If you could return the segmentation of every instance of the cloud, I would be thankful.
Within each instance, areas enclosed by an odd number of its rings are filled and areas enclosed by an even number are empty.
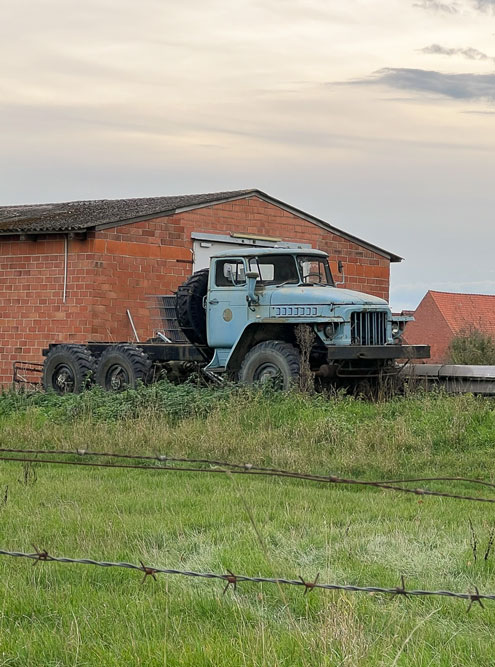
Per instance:
[[[459,3],[455,1],[427,0],[419,0],[413,3],[413,6],[425,10],[442,14],[456,14],[463,10],[460,8]],[[477,10],[483,12],[491,12],[495,13],[495,0],[468,0],[468,4],[472,6]]]
[[[364,79],[348,82],[352,85],[384,85],[396,89],[409,90],[440,95],[457,100],[484,100],[495,101],[495,74],[476,74],[472,73],[450,74],[427,70],[407,68],[383,68],[374,73],[371,77]]]
[[[484,53],[472,47],[464,48],[455,48],[445,47],[438,44],[433,44],[419,50],[422,52],[428,54],[436,54],[450,56],[454,56],[459,55],[471,60],[491,61],[495,62],[495,58],[491,57]]]
[[[490,12],[494,12],[495,10],[495,0],[474,0],[475,7],[479,10],[481,11]]]
[[[456,2],[451,2],[447,3],[436,0],[422,0],[413,4],[413,6],[419,8],[439,13],[450,14],[456,14],[458,11],[458,7]],[[479,0],[482,2],[484,0]]]
[[[463,111],[460,113],[466,114],[477,115],[486,116],[490,116],[495,115],[495,111],[481,110],[466,110],[468,111]]]

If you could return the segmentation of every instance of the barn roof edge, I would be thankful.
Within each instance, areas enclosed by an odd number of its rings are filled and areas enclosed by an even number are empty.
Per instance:
[[[241,190],[165,197],[149,197],[145,198],[88,200],[30,205],[0,206],[0,235],[69,233],[110,228],[156,217],[165,216],[226,202],[256,196],[326,230],[387,258],[392,262],[400,262],[404,258],[338,228],[321,219],[255,188]]]

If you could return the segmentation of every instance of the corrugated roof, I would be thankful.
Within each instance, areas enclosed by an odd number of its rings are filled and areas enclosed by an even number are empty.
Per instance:
[[[127,221],[159,214],[172,214],[175,210],[194,206],[207,205],[215,202],[244,196],[255,191],[251,189],[225,192],[158,197],[137,198],[110,200],[93,200],[56,203],[0,207],[0,233],[32,233],[83,230],[97,226],[121,223]]]
[[[257,189],[239,190],[211,193],[111,200],[94,200],[0,207],[0,235],[15,234],[34,234],[72,232],[131,223],[143,219],[173,214],[184,210],[217,204],[227,201],[255,196],[284,209],[350,241],[388,258],[392,262],[399,262],[403,259],[397,255],[335,227],[320,219],[281,201]]]
[[[495,295],[452,293],[447,292],[429,291],[432,297],[452,332],[456,334],[475,328],[486,334],[495,336]]]

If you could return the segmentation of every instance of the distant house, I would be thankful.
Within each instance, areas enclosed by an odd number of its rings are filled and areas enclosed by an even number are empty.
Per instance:
[[[448,349],[452,340],[456,335],[476,329],[495,338],[495,295],[468,294],[433,291],[428,291],[414,313],[415,321],[408,323],[405,329],[404,339],[409,344],[429,344],[431,348],[431,358],[429,363],[444,363],[448,361]]]

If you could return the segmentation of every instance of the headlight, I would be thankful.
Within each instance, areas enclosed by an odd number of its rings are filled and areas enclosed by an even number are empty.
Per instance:
[[[394,322],[393,321],[391,329],[392,337],[396,338],[396,337],[400,336],[401,332],[401,328],[399,324],[400,323]]]
[[[325,336],[329,339],[332,339],[335,334],[337,325],[333,323],[326,326],[325,325],[324,332]]]

